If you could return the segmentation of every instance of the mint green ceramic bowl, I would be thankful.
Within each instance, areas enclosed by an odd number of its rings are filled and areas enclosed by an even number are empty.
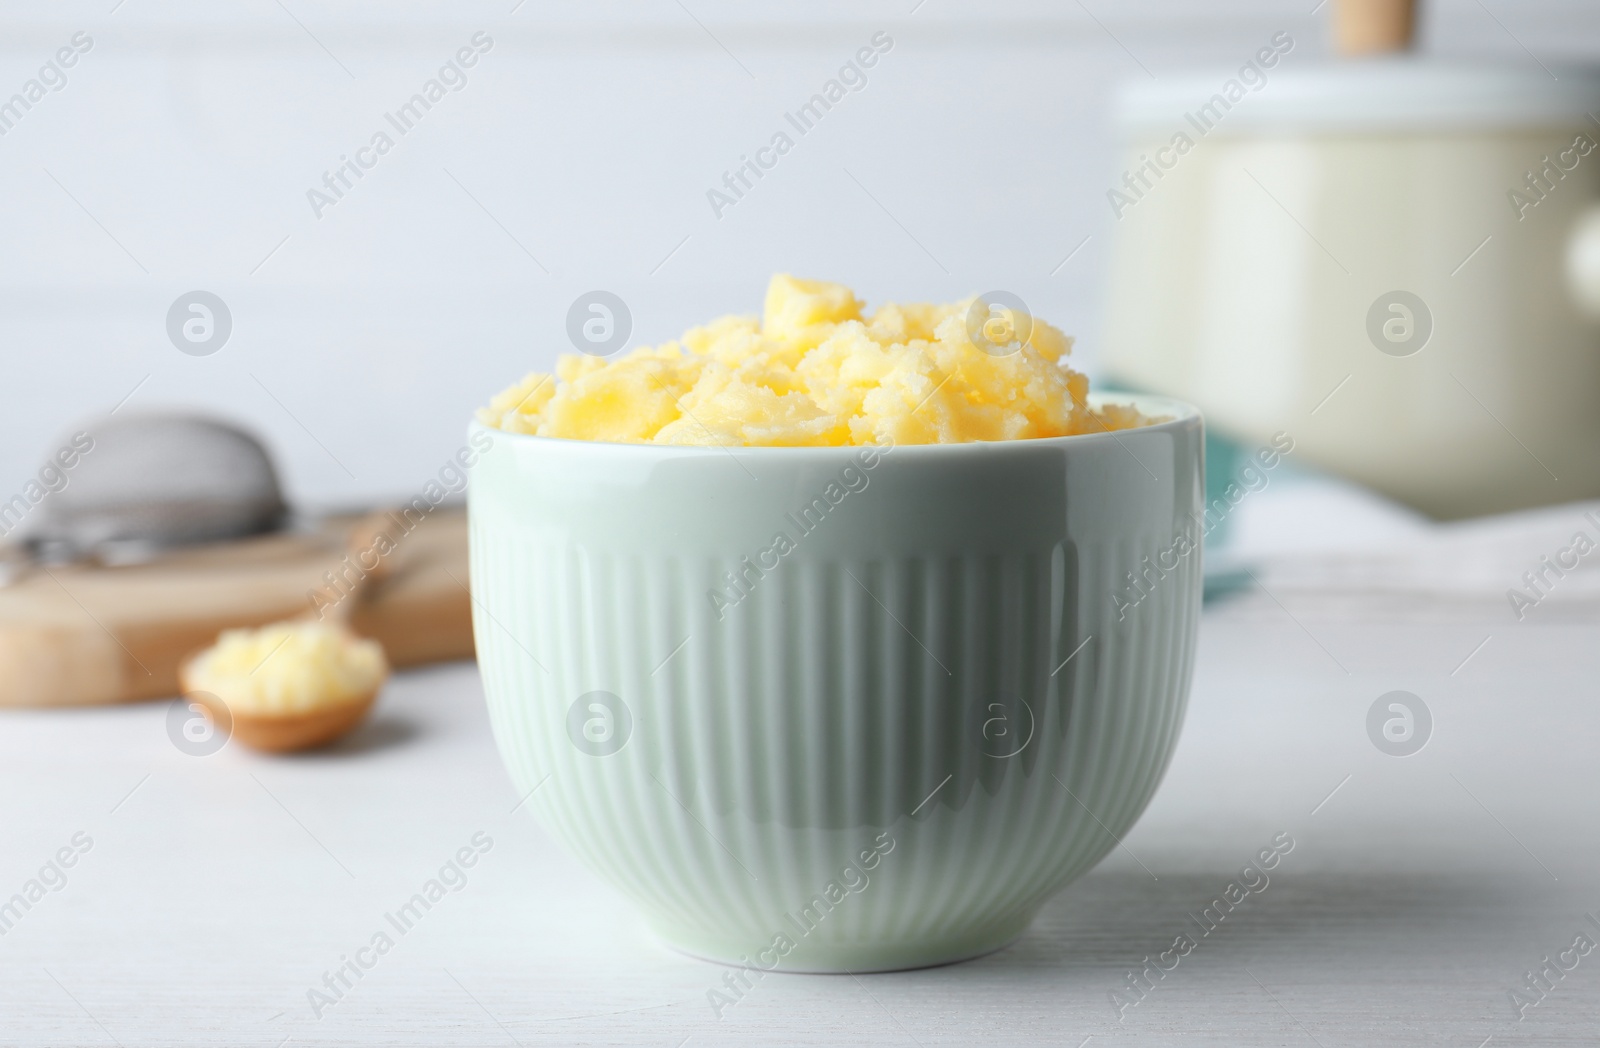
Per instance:
[[[1018,937],[1047,898],[1097,863],[1138,818],[1159,782],[1178,737],[1190,681],[1202,585],[1196,518],[1203,508],[1202,422],[1195,408],[1159,397],[1116,397],[1169,421],[1116,433],[994,443],[868,448],[705,448],[577,442],[484,431],[493,442],[473,471],[469,500],[476,642],[493,728],[511,778],[544,828],[637,905],[660,938],[686,952],[733,964],[812,972],[887,970],[943,963],[987,953]]]

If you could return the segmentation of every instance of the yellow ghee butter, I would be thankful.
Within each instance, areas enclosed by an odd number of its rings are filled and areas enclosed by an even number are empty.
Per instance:
[[[887,303],[871,311],[844,285],[779,275],[771,277],[761,317],[727,316],[686,332],[680,340],[639,348],[612,360],[584,354],[562,354],[552,375],[534,372],[496,396],[478,415],[483,424],[509,432],[588,441],[736,446],[816,446],[957,443],[1071,435],[1132,427],[1150,422],[1129,406],[1087,406],[1088,378],[1066,365],[1073,340],[1043,320],[973,299],[951,304]]]
[[[340,624],[310,620],[291,620],[253,629],[223,630],[214,646],[197,656],[187,679],[191,688],[218,696],[232,711],[254,713],[300,713],[365,698],[381,685],[389,669],[380,643],[355,636]]]

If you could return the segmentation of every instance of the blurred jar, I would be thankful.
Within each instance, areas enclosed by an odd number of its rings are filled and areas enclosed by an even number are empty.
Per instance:
[[[1130,85],[1120,96],[1117,117],[1125,159],[1107,197],[1116,215],[1105,366],[1114,382],[1197,402],[1212,427],[1235,439],[1259,443],[1281,429],[1294,436],[1296,458],[1344,475],[1440,518],[1458,517],[1600,495],[1600,328],[1579,302],[1600,310],[1600,221],[1582,221],[1600,191],[1600,71],[1382,58],[1300,68],[1280,44],[1270,67],[1252,60],[1260,79],[1243,69]]]

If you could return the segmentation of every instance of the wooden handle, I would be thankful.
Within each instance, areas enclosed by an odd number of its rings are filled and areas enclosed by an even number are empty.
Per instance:
[[[1415,0],[1335,0],[1334,9],[1335,45],[1339,55],[1350,57],[1406,51],[1412,47],[1415,25]]]
[[[355,566],[360,573],[353,585],[333,605],[321,609],[310,617],[331,618],[348,625],[355,613],[357,607],[375,585],[391,573],[390,552],[395,541],[395,525],[391,514],[386,511],[375,511],[359,519],[349,533],[346,544],[345,564]],[[387,541],[380,546],[379,537],[384,537]]]

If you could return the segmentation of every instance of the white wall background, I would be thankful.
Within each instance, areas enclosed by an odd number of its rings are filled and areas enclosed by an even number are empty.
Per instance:
[[[784,5],[702,0],[556,4],[545,0],[384,5],[268,0],[62,2],[0,4],[0,100],[11,95],[78,29],[95,40],[62,90],[47,95],[0,143],[0,493],[16,491],[65,427],[131,396],[124,410],[200,405],[244,422],[269,440],[292,498],[306,505],[346,504],[414,493],[461,442],[466,418],[494,391],[566,349],[565,309],[579,292],[606,287],[631,304],[637,341],[658,342],[720,312],[757,310],[767,274],[778,269],[851,283],[869,299],[949,297],[1004,287],[1080,338],[1081,357],[1093,370],[1110,215],[1104,194],[1114,163],[1106,105],[1117,81],[1208,65],[1235,66],[1277,29],[1295,35],[1295,62],[1326,61],[1326,12],[1309,0],[1009,2],[836,0]],[[1425,8],[1423,50],[1525,61],[1600,60],[1600,6],[1589,0],[1442,0]],[[715,219],[704,194],[879,29],[896,41],[863,90],[844,101],[739,204]],[[316,219],[304,194],[479,29],[495,40],[462,91],[448,96],[345,199]],[[184,356],[166,338],[165,314],[176,295],[198,287],[220,294],[234,313],[232,340],[212,357]]]

